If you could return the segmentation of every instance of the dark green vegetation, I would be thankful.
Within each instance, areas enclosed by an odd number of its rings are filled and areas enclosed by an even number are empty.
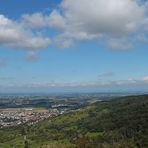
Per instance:
[[[126,97],[115,99],[108,101],[104,101],[93,104],[84,109],[80,109],[79,111],[70,112],[64,115],[50,119],[42,121],[34,126],[30,127],[23,125],[23,126],[4,129],[0,129],[0,147],[3,148],[49,148],[97,148],[148,148],[148,95],[141,96],[136,96]]]

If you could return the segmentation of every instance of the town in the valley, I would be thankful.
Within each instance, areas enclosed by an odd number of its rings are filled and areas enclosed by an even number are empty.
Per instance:
[[[60,111],[56,109],[50,109],[50,110],[42,108],[7,108],[9,109],[4,109],[0,110],[0,126],[1,128],[11,126],[15,126],[26,123],[28,125],[32,125],[42,120],[49,118],[49,117],[58,116],[58,115],[63,113],[63,111]]]
[[[104,93],[88,93],[90,94],[84,93],[85,94],[80,93],[82,94],[65,94],[59,95],[55,94],[51,95],[21,95],[1,95],[0,98],[0,128],[2,128],[12,126],[17,126],[21,124],[26,124],[30,126],[42,120],[44,120],[48,118],[58,116],[64,113],[67,113],[79,109],[83,108],[88,105],[97,101],[100,101],[114,97],[120,96],[124,96],[126,94],[116,93]]]
[[[89,104],[93,103],[98,100],[98,96],[93,94],[94,95],[88,94],[80,94],[82,95],[77,94],[49,95],[24,95],[20,94],[22,95],[1,95],[0,98],[0,128],[3,128],[13,126],[17,126],[22,124],[26,124],[30,126],[32,125],[48,118],[58,116],[62,114],[82,108],[88,105]]]

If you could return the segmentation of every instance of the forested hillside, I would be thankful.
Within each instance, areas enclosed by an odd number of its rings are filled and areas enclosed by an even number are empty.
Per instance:
[[[6,128],[0,130],[0,147],[5,148],[49,148],[97,148],[148,148],[148,95],[144,95],[142,96],[134,96],[118,98],[107,101],[98,102],[91,105],[86,108],[75,111],[56,117],[50,118],[46,120],[42,121],[35,125],[29,127],[29,126],[24,125],[17,127]]]

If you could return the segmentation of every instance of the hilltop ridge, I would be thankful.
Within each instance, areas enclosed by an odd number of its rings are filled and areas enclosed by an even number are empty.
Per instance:
[[[7,148],[15,147],[24,148],[45,148],[52,147],[59,148],[57,147],[66,148],[126,148],[147,148],[148,146],[148,95],[143,95],[139,96],[132,96],[124,97],[113,99],[106,101],[100,101],[86,107],[86,108],[64,114],[57,117],[50,118],[40,122],[32,126],[23,125],[18,127],[13,127],[0,130],[0,147]]]

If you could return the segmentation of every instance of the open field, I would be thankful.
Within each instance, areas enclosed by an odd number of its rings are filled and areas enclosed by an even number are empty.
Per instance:
[[[43,108],[7,108],[3,109],[0,109],[0,112],[7,112],[5,113],[10,112],[40,112],[38,113],[43,112],[47,112],[50,110]]]

